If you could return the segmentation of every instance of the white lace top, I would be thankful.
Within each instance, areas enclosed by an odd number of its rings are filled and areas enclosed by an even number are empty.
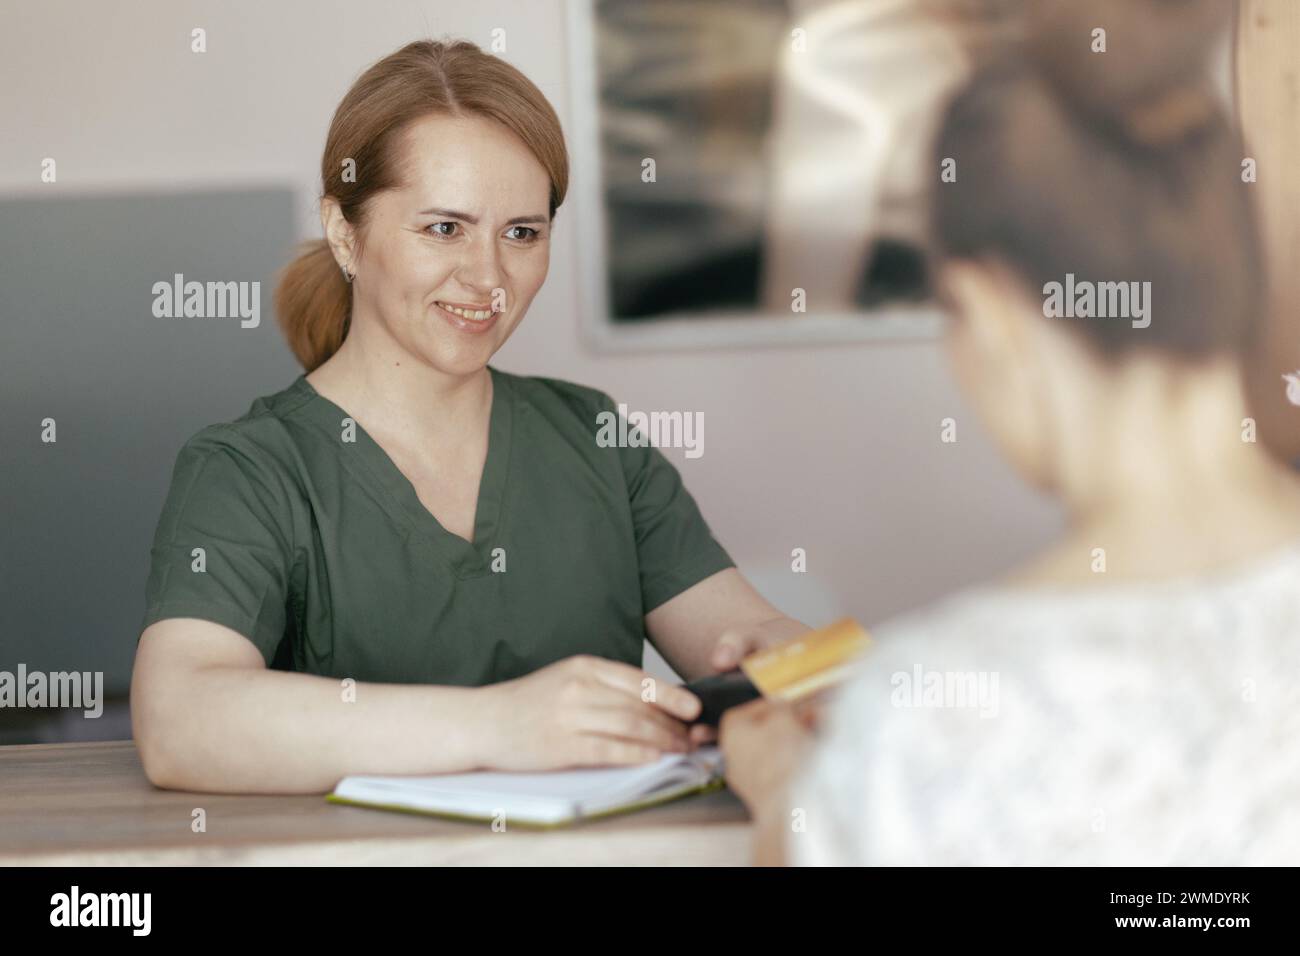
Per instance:
[[[796,864],[1100,864],[1300,864],[1300,546],[1227,574],[1111,591],[975,589],[875,630],[875,643],[828,709],[823,741],[792,788],[788,858]]]

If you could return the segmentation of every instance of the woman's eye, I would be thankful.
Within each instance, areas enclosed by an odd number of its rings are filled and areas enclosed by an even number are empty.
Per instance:
[[[510,238],[525,242],[532,242],[539,236],[539,230],[530,227],[516,226],[510,229],[507,234]],[[514,233],[524,233],[517,235],[511,235]]]
[[[430,226],[426,227],[426,231],[436,236],[446,238],[453,236],[458,225],[457,223],[448,221],[432,223]]]

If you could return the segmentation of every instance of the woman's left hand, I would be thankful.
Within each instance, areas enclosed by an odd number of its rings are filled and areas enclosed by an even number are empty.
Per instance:
[[[783,643],[809,630],[806,625],[786,617],[780,617],[748,625],[731,627],[723,631],[717,639],[710,654],[710,664],[716,672],[723,672],[739,666],[742,659],[754,652]]]

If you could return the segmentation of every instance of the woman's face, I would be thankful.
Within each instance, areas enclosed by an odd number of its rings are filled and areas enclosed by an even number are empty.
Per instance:
[[[515,134],[488,118],[433,116],[413,123],[406,134],[402,186],[376,195],[368,205],[359,257],[354,260],[354,332],[365,321],[376,325],[364,333],[380,332],[410,359],[452,376],[464,376],[482,369],[519,324],[546,276],[549,263],[549,177],[536,157]]]

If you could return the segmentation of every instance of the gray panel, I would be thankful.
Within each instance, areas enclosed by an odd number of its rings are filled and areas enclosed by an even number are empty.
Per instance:
[[[273,276],[293,252],[294,193],[287,188],[250,191],[1,200],[0,205],[0,669],[103,671],[107,695],[126,692],[141,617],[149,548],[178,449],[187,437],[206,424],[241,416],[255,397],[285,387],[300,372],[278,330],[272,310]],[[178,274],[198,282],[260,281],[260,326],[242,329],[239,318],[155,318],[153,286]],[[41,442],[41,420],[48,417],[57,421],[57,443]]]

